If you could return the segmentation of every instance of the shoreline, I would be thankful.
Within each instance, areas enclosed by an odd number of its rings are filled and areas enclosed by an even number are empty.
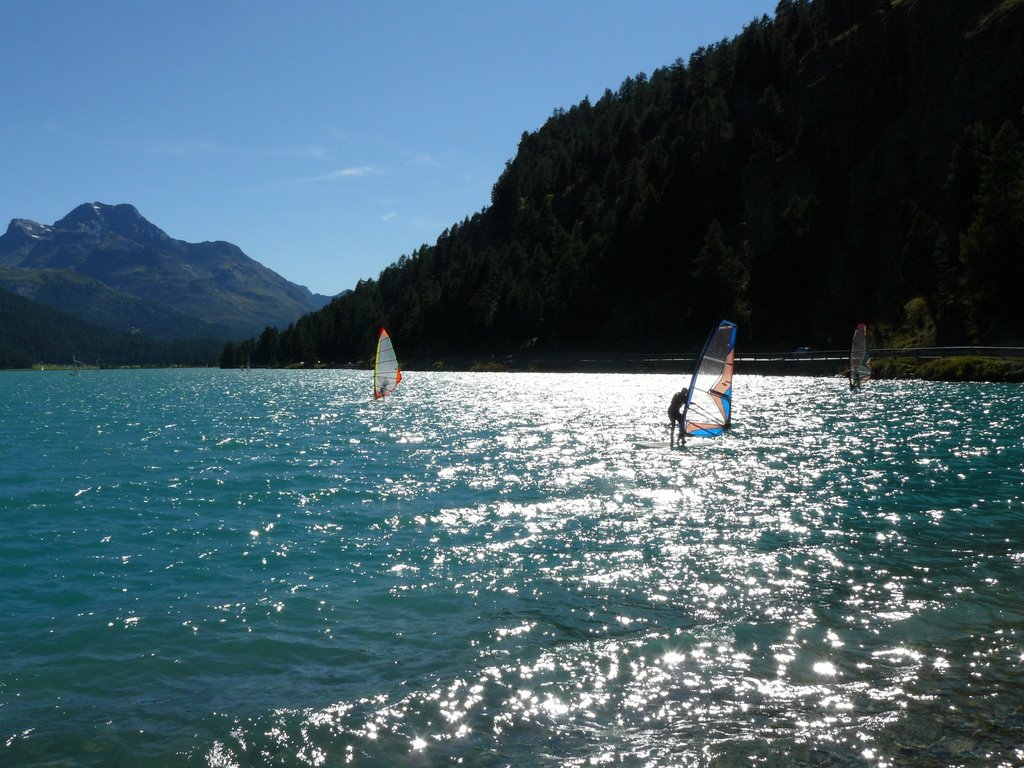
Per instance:
[[[873,379],[963,382],[1024,383],[1024,348],[959,348],[924,348],[908,350],[879,350],[872,359]],[[431,361],[411,359],[403,367],[407,370],[432,370],[492,372],[668,373],[686,374],[692,370],[696,355],[513,355],[483,359],[470,357],[448,358]],[[847,378],[849,353],[836,350],[792,353],[754,353],[737,355],[735,362],[736,375],[809,376]]]
[[[992,383],[1024,383],[1024,347],[990,348],[924,348],[911,350],[878,350],[872,358],[872,377],[881,380],[914,380]],[[633,355],[598,354],[592,355],[547,355],[507,355],[503,357],[460,356],[430,359],[410,358],[403,362],[402,369],[408,371],[590,373],[631,373],[686,374],[691,371],[696,355],[680,354]],[[846,379],[847,357],[841,351],[810,351],[795,353],[753,353],[736,356],[736,375],[809,376]],[[98,372],[104,370],[126,370],[186,368],[213,368],[217,366],[151,366],[131,365],[103,367],[37,364],[31,368],[2,369],[14,372]],[[292,365],[273,370],[343,369],[372,370],[372,364],[361,362],[344,364]],[[969,349],[975,354],[947,354],[942,349],[959,351]]]

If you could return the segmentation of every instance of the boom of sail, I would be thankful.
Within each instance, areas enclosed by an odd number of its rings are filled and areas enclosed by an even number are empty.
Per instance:
[[[386,330],[382,327],[379,333],[374,368],[374,377],[373,386],[375,399],[382,398],[393,392],[402,379],[402,375],[391,339]]]
[[[866,343],[866,324],[861,323],[856,326],[853,336],[850,357],[849,380],[850,388],[856,388],[871,377],[870,363]]]
[[[735,344],[737,327],[735,323],[723,319],[711,333],[699,357],[690,382],[688,398],[683,415],[686,436],[710,437],[719,435],[731,427],[732,390]]]

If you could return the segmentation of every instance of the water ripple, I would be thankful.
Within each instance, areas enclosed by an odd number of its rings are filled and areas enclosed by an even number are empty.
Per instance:
[[[80,376],[9,374],[0,377],[0,501],[5,523],[0,546],[8,586],[0,600],[0,654],[17,662],[0,672],[0,753],[7,764],[313,765],[790,765],[1020,764],[1024,709],[1021,574],[1024,563],[1024,390],[1016,386],[877,382],[851,393],[840,379],[737,377],[733,433],[674,451],[636,448],[667,437],[664,408],[680,376],[411,373],[393,397],[373,403],[363,372],[140,371]]]

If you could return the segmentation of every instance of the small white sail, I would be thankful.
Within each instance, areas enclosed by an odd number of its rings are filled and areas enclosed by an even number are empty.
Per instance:
[[[871,377],[870,363],[866,343],[866,324],[861,323],[856,326],[853,337],[850,356],[849,383],[851,388],[856,388]]]
[[[374,369],[374,399],[382,398],[394,391],[402,379],[402,375],[390,337],[385,329],[381,328],[378,338]]]

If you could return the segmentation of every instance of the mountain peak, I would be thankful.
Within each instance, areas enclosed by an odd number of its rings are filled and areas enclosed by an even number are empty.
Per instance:
[[[165,242],[170,239],[167,234],[144,218],[133,205],[127,204],[109,205],[97,202],[80,205],[54,224],[53,229],[57,231],[72,232],[95,235],[114,234],[142,244],[151,244],[157,242]]]
[[[16,218],[11,220],[6,233],[7,237],[21,241],[28,242],[44,237],[52,232],[52,227],[40,224],[32,220]]]
[[[0,266],[18,267],[24,270],[55,270],[96,281],[120,294],[169,307],[188,317],[236,334],[251,333],[266,326],[286,324],[326,303],[307,289],[290,282],[248,257],[237,246],[226,242],[189,243],[174,239],[144,218],[132,204],[111,205],[95,202],[80,205],[50,227],[24,219],[14,219],[0,239]]]

